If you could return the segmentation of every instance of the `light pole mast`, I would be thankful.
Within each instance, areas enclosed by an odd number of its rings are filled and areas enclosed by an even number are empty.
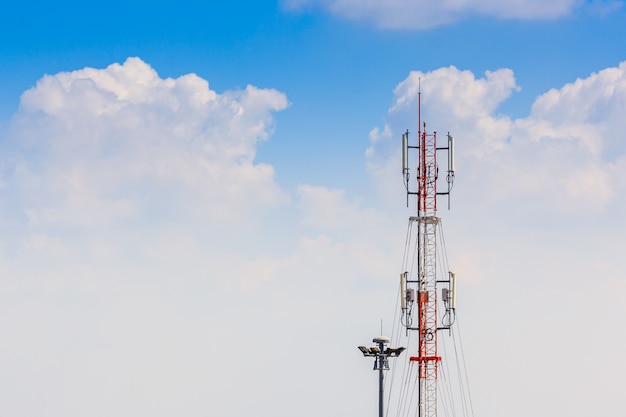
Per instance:
[[[380,336],[373,339],[373,342],[377,345],[369,348],[362,346],[358,346],[358,349],[367,357],[375,357],[374,370],[379,370],[379,417],[384,417],[384,371],[389,369],[388,357],[397,357],[406,349],[403,347],[395,348],[387,347],[385,346],[390,344],[390,339],[384,336]]]
[[[401,277],[403,324],[408,331],[416,331],[418,335],[416,355],[410,357],[410,361],[419,363],[418,382],[419,399],[418,406],[418,417],[437,417],[437,385],[438,365],[441,360],[437,348],[438,330],[449,329],[454,319],[455,301],[454,274],[449,271],[447,277],[437,278],[437,244],[438,228],[441,219],[437,215],[437,199],[440,194],[449,196],[454,178],[453,161],[453,138],[448,133],[445,147],[437,147],[437,132],[427,133],[425,124],[421,125],[421,90],[418,94],[418,136],[417,145],[409,145],[409,131],[402,136],[403,148],[403,174],[408,196],[415,196],[417,201],[417,216],[409,216],[409,227],[417,226],[416,256],[417,262],[416,270],[402,272]],[[437,163],[437,153],[440,149],[448,152],[448,167],[446,176],[447,192],[438,192],[439,167]],[[408,163],[408,154],[411,149],[417,150],[416,191],[411,191],[409,185],[411,175]],[[441,304],[446,312],[441,323],[438,317],[438,308]],[[439,284],[443,285],[440,301],[437,292]]]

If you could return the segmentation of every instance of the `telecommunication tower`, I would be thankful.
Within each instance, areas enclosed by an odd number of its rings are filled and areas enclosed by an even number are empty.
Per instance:
[[[417,215],[409,217],[409,229],[417,228],[417,241],[414,254],[410,254],[416,261],[416,267],[401,273],[401,297],[402,323],[408,333],[417,332],[417,352],[408,360],[418,363],[418,417],[437,417],[437,389],[438,367],[441,360],[437,347],[438,333],[442,330],[449,330],[454,322],[456,304],[455,275],[448,271],[447,276],[439,277],[437,273],[438,259],[438,234],[441,220],[437,215],[437,204],[439,196],[446,196],[449,208],[450,194],[454,179],[454,162],[453,158],[454,138],[448,133],[442,147],[438,144],[437,132],[427,133],[426,124],[421,124],[421,90],[418,94],[418,131],[417,144],[410,145],[408,129],[402,136],[402,171],[407,193],[407,207],[410,198],[416,199]],[[437,157],[439,152],[447,152],[447,168],[444,179],[439,177],[440,173]],[[411,172],[409,165],[409,153],[417,153],[416,173]],[[438,191],[438,184],[443,185],[444,191]],[[416,185],[410,184],[413,176],[416,180]]]

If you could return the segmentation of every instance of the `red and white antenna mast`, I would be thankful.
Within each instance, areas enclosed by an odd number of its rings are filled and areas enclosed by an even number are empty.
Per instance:
[[[455,310],[455,275],[449,271],[445,277],[437,277],[438,253],[437,246],[438,228],[441,219],[437,215],[437,196],[447,196],[449,206],[449,197],[454,178],[453,153],[453,138],[449,133],[444,147],[437,147],[437,132],[427,133],[426,124],[421,125],[421,87],[418,93],[418,136],[417,145],[409,145],[409,131],[402,135],[403,149],[403,175],[407,192],[407,204],[410,196],[415,196],[417,204],[417,216],[409,216],[409,229],[417,227],[416,252],[409,257],[417,260],[417,265],[401,274],[401,303],[403,323],[407,332],[418,332],[416,352],[409,359],[419,365],[418,378],[418,388],[419,394],[418,417],[437,417],[437,389],[438,367],[441,360],[437,347],[438,331],[450,328],[454,320]],[[439,174],[437,155],[439,151],[447,151],[446,191],[438,192]],[[417,150],[417,168],[415,176],[417,184],[412,191],[409,183],[411,176],[408,160],[410,150]],[[444,311],[441,320],[438,315],[438,308]],[[439,299],[438,287],[442,287]]]

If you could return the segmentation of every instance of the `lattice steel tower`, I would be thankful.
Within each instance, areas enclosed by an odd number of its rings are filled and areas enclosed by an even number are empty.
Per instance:
[[[425,124],[421,125],[421,92],[418,92],[418,136],[417,145],[409,145],[409,131],[402,135],[403,161],[403,175],[407,192],[407,206],[410,197],[415,198],[417,203],[417,216],[409,216],[409,230],[417,228],[417,234],[415,252],[409,255],[417,261],[415,267],[401,273],[401,303],[403,322],[407,332],[416,331],[418,336],[416,354],[410,357],[410,361],[418,363],[419,369],[417,378],[419,395],[418,410],[419,417],[435,417],[437,413],[437,388],[438,366],[441,360],[437,348],[438,330],[449,329],[454,320],[455,310],[455,278],[453,273],[447,271],[447,276],[438,278],[437,274],[438,258],[438,238],[440,219],[437,215],[437,204],[438,196],[447,196],[449,206],[449,197],[454,178],[453,153],[453,137],[448,133],[444,147],[437,147],[437,132],[427,133]],[[447,151],[447,167],[445,181],[439,178],[439,167],[437,161],[438,151]],[[415,176],[417,183],[411,191],[410,180],[412,176],[409,167],[409,153],[417,151],[417,170]],[[439,182],[447,186],[445,191],[439,193],[437,186]],[[441,320],[438,316],[438,307],[444,311]],[[441,287],[441,298],[438,298],[438,287]]]

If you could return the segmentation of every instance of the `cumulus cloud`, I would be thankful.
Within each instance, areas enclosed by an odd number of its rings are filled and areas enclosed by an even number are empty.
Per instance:
[[[401,0],[392,1],[374,0],[284,0],[285,8],[298,10],[314,6],[318,6],[329,11],[334,14],[348,19],[368,21],[381,28],[398,29],[427,29],[442,25],[456,22],[472,16],[484,16],[502,19],[518,19],[522,20],[537,19],[555,19],[569,14],[582,4],[579,0],[561,0],[549,2],[537,0],[528,1],[520,0],[495,1],[491,0],[445,1],[440,2]],[[610,2],[612,11],[615,2]]]
[[[29,227],[45,227],[62,224],[85,226],[148,217],[196,216],[229,221],[238,218],[237,213],[249,211],[247,207],[269,207],[284,203],[287,198],[273,181],[274,172],[272,166],[255,163],[256,146],[272,134],[272,112],[283,110],[288,105],[285,95],[277,91],[249,86],[240,91],[230,91],[220,94],[210,89],[207,81],[192,73],[175,79],[162,79],[149,65],[137,58],[130,58],[125,62],[102,69],[86,68],[81,70],[44,76],[36,86],[22,94],[20,110],[14,121],[10,141],[4,152],[13,156],[5,168],[5,192],[15,193],[24,205]]]

